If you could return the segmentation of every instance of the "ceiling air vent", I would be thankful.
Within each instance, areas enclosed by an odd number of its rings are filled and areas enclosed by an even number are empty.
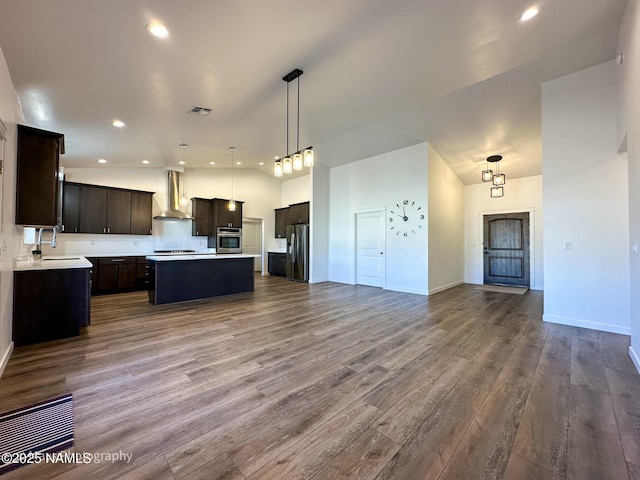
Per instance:
[[[208,116],[212,111],[212,109],[210,108],[205,107],[193,106],[187,112],[188,115],[199,116]]]

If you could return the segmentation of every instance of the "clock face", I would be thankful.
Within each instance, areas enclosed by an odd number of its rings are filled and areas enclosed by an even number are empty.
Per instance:
[[[415,234],[424,229],[424,213],[421,206],[418,206],[415,201],[404,200],[390,209],[390,214],[388,221],[391,231],[397,235],[407,237]]]

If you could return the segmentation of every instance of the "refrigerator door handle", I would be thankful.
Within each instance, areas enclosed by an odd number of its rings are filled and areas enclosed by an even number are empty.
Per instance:
[[[292,263],[295,263],[297,245],[296,244],[296,234],[292,232],[291,239],[290,254]]]

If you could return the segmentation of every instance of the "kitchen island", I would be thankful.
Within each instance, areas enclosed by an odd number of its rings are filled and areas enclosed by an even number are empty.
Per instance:
[[[188,254],[167,256],[159,255],[151,255],[146,257],[149,262],[150,269],[149,302],[155,305],[207,298],[236,293],[249,292],[254,290],[254,255],[240,254]]]
[[[13,340],[16,347],[77,336],[80,329],[90,324],[91,263],[83,256],[47,256],[38,261],[27,260],[23,261],[16,260],[14,268],[13,311]]]

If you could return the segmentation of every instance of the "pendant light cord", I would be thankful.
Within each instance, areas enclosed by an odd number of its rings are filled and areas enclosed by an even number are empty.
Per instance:
[[[296,147],[296,151],[299,152],[300,151],[299,142],[299,127],[300,105],[300,77],[298,77],[297,80],[297,132]]]
[[[289,91],[289,82],[287,82],[286,89],[287,90],[286,107],[286,157],[290,156],[289,155],[289,150],[288,152],[289,144]]]

